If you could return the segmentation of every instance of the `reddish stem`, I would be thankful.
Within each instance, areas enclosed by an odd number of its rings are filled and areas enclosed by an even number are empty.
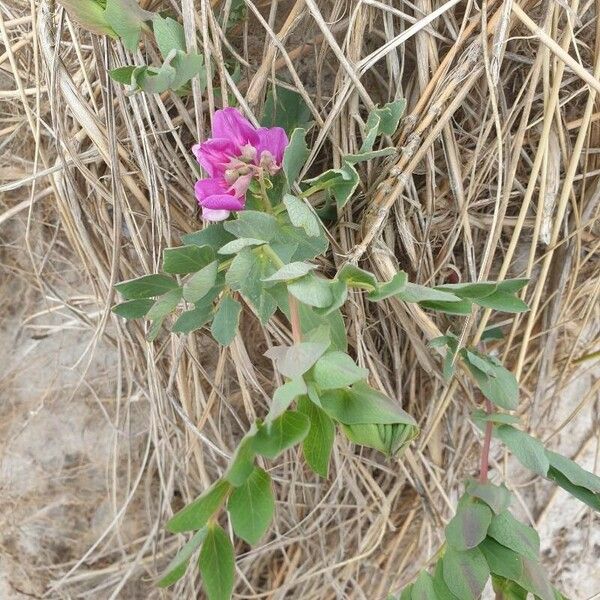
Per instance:
[[[294,344],[298,344],[301,343],[302,336],[298,302],[296,298],[290,294],[288,294],[288,300],[290,312],[290,321],[292,329],[292,336]]]
[[[479,479],[481,483],[487,482],[489,466],[489,456],[493,426],[493,421],[487,421],[484,437],[484,440],[481,452],[480,471],[480,475]],[[485,410],[487,414],[491,414],[493,411],[492,403],[487,399],[485,401]]]

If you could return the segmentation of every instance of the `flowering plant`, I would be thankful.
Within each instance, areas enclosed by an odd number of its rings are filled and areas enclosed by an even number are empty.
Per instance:
[[[209,177],[196,182],[195,190],[198,201],[202,208],[202,216],[208,221],[220,221],[226,219],[232,211],[244,210],[246,193],[252,182],[257,181],[263,187],[269,177],[276,174],[281,169],[284,152],[288,144],[286,132],[280,127],[264,128],[256,128],[234,108],[226,108],[215,112],[212,125],[212,138],[193,147],[193,151],[202,167],[207,171]]]
[[[266,534],[276,506],[270,474],[260,466],[300,443],[307,467],[326,479],[337,428],[352,442],[397,457],[420,432],[415,420],[370,381],[368,370],[357,364],[349,351],[342,308],[352,294],[365,294],[368,301],[379,302],[392,298],[456,316],[469,316],[474,305],[506,312],[527,311],[527,305],[516,296],[527,280],[467,283],[426,287],[409,282],[402,270],[389,281],[380,283],[373,274],[348,261],[331,279],[318,272],[317,258],[328,251],[329,244],[325,229],[309,200],[318,190],[342,208],[351,198],[359,180],[355,164],[394,153],[394,148],[374,148],[377,137],[395,132],[405,104],[399,101],[375,110],[367,120],[360,153],[343,157],[342,165],[309,180],[297,181],[309,153],[303,128],[296,128],[289,137],[280,127],[255,128],[233,107],[215,112],[211,139],[193,147],[195,155],[208,176],[196,183],[196,194],[204,219],[214,222],[194,234],[183,236],[183,246],[164,250],[163,272],[120,283],[116,287],[125,300],[112,310],[127,319],[145,317],[150,323],[147,337],[151,342],[168,322],[174,333],[190,333],[209,326],[213,338],[225,347],[235,341],[243,302],[264,325],[278,312],[289,320],[289,342],[273,346],[266,354],[284,383],[273,391],[269,412],[251,424],[220,477],[194,501],[169,519],[165,527],[173,533],[195,532],[164,571],[159,586],[173,585],[183,576],[193,553],[199,548],[199,568],[209,600],[227,600],[234,591],[234,544],[219,522],[225,512],[235,536],[253,545]],[[539,541],[535,530],[516,520],[509,511],[510,491],[488,481],[488,458],[491,437],[499,438],[524,466],[556,483],[596,510],[600,510],[600,479],[569,460],[546,450],[540,442],[515,426],[520,420],[509,412],[518,408],[518,381],[495,357],[464,345],[451,331],[429,343],[445,355],[442,368],[446,378],[469,376],[485,397],[485,410],[475,410],[471,416],[484,432],[479,479],[468,481],[454,517],[446,527],[446,543],[431,575],[426,569],[402,594],[401,598],[477,600],[491,576],[497,599],[524,598],[530,593],[542,600],[563,598],[549,583],[539,565]]]

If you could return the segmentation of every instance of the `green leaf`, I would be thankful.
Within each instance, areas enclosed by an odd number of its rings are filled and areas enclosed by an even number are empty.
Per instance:
[[[343,306],[347,300],[348,294],[348,287],[345,281],[334,280],[329,282],[329,289],[332,295],[332,302],[327,308],[315,308],[315,311],[320,314],[329,315]]]
[[[270,459],[274,459],[286,449],[299,443],[305,438],[308,433],[310,426],[310,422],[307,416],[301,413],[293,411],[287,411],[270,423],[266,423],[260,427],[253,440],[253,447],[256,453]]]
[[[115,32],[106,19],[104,8],[97,2],[93,0],[59,0],[59,4],[63,5],[72,20],[91,32],[101,35],[107,35],[112,37],[116,37]]]
[[[277,269],[270,256],[260,248],[252,250],[246,247],[234,258],[226,275],[226,281],[233,290],[239,290],[255,309],[262,323],[265,324],[276,310],[277,303],[266,287],[273,284],[265,284],[262,280],[274,273]]]
[[[509,410],[515,410],[518,406],[518,396],[519,394],[518,383],[514,375],[509,371],[494,357],[476,353],[471,350],[467,350],[462,355],[470,371],[477,383],[483,395],[496,405]]]
[[[165,63],[158,68],[150,66],[141,66],[136,68],[133,73],[132,78],[139,88],[148,94],[160,94],[171,88],[176,75],[176,69],[167,63]]]
[[[216,259],[214,249],[207,245],[203,246],[198,246],[193,244],[189,244],[181,247],[165,249],[163,253],[163,268],[165,272],[175,274],[186,274],[196,272]]]
[[[284,281],[293,280],[303,276],[315,269],[315,265],[304,262],[293,262],[286,264],[273,274],[262,281]]]
[[[365,133],[359,156],[368,155],[372,150],[376,138],[382,134],[393,135],[397,129],[399,121],[406,107],[406,101],[402,99],[387,104],[380,108],[376,108],[369,114],[365,128]],[[392,148],[387,150],[396,150]]]
[[[433,579],[434,590],[436,595],[434,596],[435,600],[457,600],[457,596],[454,595],[449,589],[444,580],[443,575],[443,561],[441,558],[436,564]]]
[[[211,332],[215,340],[224,346],[228,346],[233,340],[237,331],[241,309],[241,304],[236,300],[229,296],[225,296],[221,301],[219,305],[212,324]]]
[[[222,504],[225,498],[232,488],[229,482],[221,479],[216,481],[195,500],[176,513],[167,523],[165,527],[169,531],[173,533],[179,533],[202,528],[219,508]]]
[[[273,86],[267,96],[261,121],[261,125],[265,127],[271,127],[278,126],[284,128],[289,135],[296,128],[300,127],[306,129],[311,119],[311,112],[309,107],[299,93],[282,86]]]
[[[208,600],[229,600],[233,592],[235,563],[233,547],[229,538],[223,530],[217,525],[212,525],[208,531],[200,553],[199,562],[199,567]]]
[[[266,421],[272,421],[286,411],[293,401],[300,396],[307,393],[307,387],[302,377],[298,376],[285,383],[276,389],[273,395],[273,401],[269,412]]]
[[[492,519],[492,510],[485,504],[471,500],[468,496],[462,498],[458,505],[456,514],[447,525],[446,530],[446,537],[448,544],[457,550],[467,550],[478,546],[486,537],[487,531]]]
[[[508,580],[497,576],[492,576],[493,588],[496,593],[503,594],[499,597],[503,600],[527,600],[528,593],[523,588],[513,581]]]
[[[314,472],[325,478],[328,477],[329,464],[335,436],[335,427],[333,422],[329,416],[306,396],[301,396],[298,405],[298,411],[306,415],[310,422],[310,429],[303,441],[303,455],[308,464]]]
[[[306,132],[303,128],[295,128],[290,137],[289,142],[284,154],[282,167],[288,183],[290,188],[296,180],[309,155],[308,147],[305,140]]]
[[[552,480],[574,497],[578,499],[600,513],[600,495],[591,491],[585,487],[578,486],[574,484],[560,471],[554,467],[550,467],[548,474],[548,478]]]
[[[121,39],[124,45],[128,50],[133,51],[137,48],[144,23],[153,14],[145,11],[140,8],[136,0],[106,0],[105,19]]]
[[[283,375],[292,379],[302,375],[307,372],[326,351],[329,344],[321,342],[304,342],[291,346],[279,346],[269,349],[264,355],[275,361],[278,371]]]
[[[417,426],[398,423],[394,424],[376,424],[360,423],[350,425],[342,424],[342,429],[349,440],[356,444],[375,449],[389,456],[394,456],[403,451],[418,434],[419,430]]]
[[[502,281],[497,283],[497,291],[514,294],[522,289],[528,284],[529,280],[530,279],[523,278],[519,279],[510,279]]]
[[[539,537],[536,531],[532,528],[515,519],[510,512],[505,511],[493,517],[488,532],[488,536],[520,555],[533,560],[537,560],[539,553]]]
[[[268,529],[274,514],[275,503],[269,474],[256,466],[243,485],[234,489],[229,498],[227,506],[233,529],[237,536],[252,545],[256,544]]]
[[[378,283],[376,289],[370,292],[367,296],[369,300],[376,302],[383,300],[389,297],[398,295],[405,289],[407,282],[407,275],[404,271],[400,271],[394,275],[394,276],[389,282],[383,283]]]
[[[149,275],[138,278],[125,281],[115,285],[115,289],[126,299],[141,299],[159,296],[173,289],[178,287],[177,282],[173,279],[164,275],[156,274],[158,275]]]
[[[200,75],[200,87],[201,91],[205,89],[206,85],[206,71],[204,63],[204,56],[193,52],[187,53],[177,50],[170,63],[175,70],[175,74],[169,88],[174,90],[178,90],[194,77]]]
[[[283,199],[283,202],[286,207],[289,219],[295,227],[303,229],[308,237],[316,237],[320,235],[321,229],[319,219],[305,202],[290,194],[286,194]]]
[[[422,571],[413,585],[413,588],[411,592],[411,600],[433,600],[436,596],[432,578],[426,571]]]
[[[319,358],[313,368],[313,375],[316,383],[321,390],[326,390],[340,388],[350,385],[368,376],[368,370],[357,366],[351,357],[342,352],[336,351],[327,353]]]
[[[254,449],[254,438],[257,430],[254,424],[249,432],[243,438],[235,451],[230,464],[224,476],[226,480],[236,487],[242,486],[254,468],[254,461],[256,453]]]
[[[132,300],[124,302],[112,307],[112,312],[121,317],[127,319],[135,319],[144,317],[155,302],[151,299],[145,299]]]
[[[378,128],[379,133],[382,134],[392,135],[396,132],[400,120],[406,108],[406,99],[401,99],[385,104],[383,107],[375,109],[373,112],[379,117],[380,121]]]
[[[470,301],[465,299],[459,302],[429,301],[423,301],[419,303],[421,307],[431,310],[457,315],[466,316],[470,314],[472,306]]]
[[[190,333],[199,329],[212,319],[213,309],[212,305],[200,305],[191,310],[186,311],[181,314],[170,330],[174,333]]]
[[[500,340],[504,338],[504,335],[501,328],[493,326],[491,327],[487,327],[483,332],[481,336],[481,341],[494,340]]]
[[[379,283],[373,274],[354,265],[347,262],[336,275],[336,279],[343,281],[353,287],[357,287],[373,291],[380,285]]]
[[[414,419],[407,413],[393,403],[388,397],[360,381],[349,388],[325,391],[320,398],[323,409],[334,419],[347,425],[360,424],[388,424],[399,423],[416,426]]]
[[[523,574],[523,562],[522,558],[519,554],[500,544],[493,539],[488,537],[481,543],[480,548],[484,555],[490,569],[491,573],[504,577],[517,582]]]
[[[182,236],[182,241],[186,244],[191,244],[199,246],[203,246],[207,245],[212,247],[215,251],[230,241],[234,239],[234,236],[224,229],[223,221],[209,225],[205,228],[199,231]]]
[[[519,430],[509,425],[501,425],[494,428],[494,435],[499,438],[525,467],[546,478],[550,465],[550,463],[542,443],[538,440]]]
[[[398,295],[403,301],[418,303],[428,301],[437,302],[460,303],[461,299],[453,294],[446,292],[407,282],[404,287],[404,288]]]
[[[223,227],[237,238],[250,238],[260,240],[267,242],[274,238],[278,232],[279,224],[273,215],[258,211],[247,210],[237,213],[238,215],[235,220],[225,222]]]
[[[492,294],[497,290],[497,284],[494,282],[481,282],[477,283],[444,284],[435,288],[435,289],[451,293],[462,298],[469,298],[476,299],[483,298]]]
[[[182,297],[182,288],[175,288],[157,299],[147,314],[148,320],[162,319],[175,310]]]
[[[544,570],[537,560],[532,560],[525,558],[523,560],[523,575],[517,582],[522,587],[535,595],[536,600],[555,600],[556,598],[554,591]]]
[[[302,329],[302,333],[306,334],[312,330],[320,326],[325,326],[329,328],[332,348],[337,350],[346,351],[348,347],[344,320],[340,311],[336,310],[330,314],[324,315],[318,314],[313,308],[300,303],[299,310]]]
[[[492,294],[483,298],[474,299],[474,302],[483,307],[510,313],[519,313],[528,311],[529,309],[528,305],[518,298],[510,294],[499,291],[497,291]]]
[[[291,259],[296,261],[311,260],[321,255],[325,254],[329,246],[329,241],[323,232],[317,237],[307,237],[302,230],[295,227],[288,227],[284,226],[282,230],[286,231],[290,237],[298,236],[297,248],[295,249]]]
[[[172,50],[178,50],[186,53],[186,46],[184,30],[183,26],[173,19],[169,17],[164,18],[159,13],[155,13],[152,21],[153,25],[153,30],[158,47],[163,59],[167,59]]]
[[[160,332],[164,321],[164,317],[157,319],[152,323],[150,328],[146,336],[146,341],[151,342],[155,340]]]
[[[466,551],[460,551],[448,548],[443,558],[443,574],[444,580],[449,590],[461,600],[478,600],[485,586],[490,575],[490,571],[484,556],[478,548],[474,548]]]
[[[109,71],[109,74],[112,79],[117,82],[126,85],[135,85],[135,81],[132,81],[132,79],[136,66],[132,65],[128,65],[122,67],[116,68]]]
[[[473,497],[481,499],[493,510],[496,515],[504,511],[509,507],[511,499],[511,492],[503,485],[497,486],[488,482],[484,483],[474,480],[468,480],[466,486],[466,493]]]
[[[188,541],[170,562],[163,572],[158,583],[158,587],[168,587],[180,579],[185,573],[189,560],[194,552],[205,540],[207,533],[207,528],[202,528]]]
[[[205,297],[213,287],[216,281],[217,276],[218,262],[213,261],[191,276],[183,286],[183,297],[188,301],[194,303]]]
[[[498,412],[488,413],[480,409],[471,412],[471,416],[474,420],[479,421],[485,422],[490,421],[494,423],[503,424],[515,424],[521,422],[518,416],[505,413]]]
[[[309,184],[310,188],[304,194],[311,195],[320,190],[327,190],[332,194],[336,201],[338,208],[343,208],[355,191],[360,181],[359,175],[353,165],[346,162],[339,169],[331,169],[312,179],[305,180],[304,183]]]
[[[596,494],[600,493],[600,477],[580,467],[578,464],[562,455],[547,450],[546,453],[552,468],[561,473],[573,484],[587,489]]]
[[[241,250],[247,247],[253,246],[264,245],[265,241],[260,239],[252,238],[238,238],[240,239],[235,239],[230,242],[226,244],[218,250],[218,254],[224,255],[233,254],[237,254]]]
[[[333,302],[333,295],[331,291],[329,281],[311,273],[287,285],[289,293],[302,302],[310,306],[322,308],[328,308]]]

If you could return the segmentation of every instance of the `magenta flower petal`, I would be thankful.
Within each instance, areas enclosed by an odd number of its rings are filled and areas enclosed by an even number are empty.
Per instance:
[[[226,194],[229,187],[225,180],[221,178],[209,178],[197,181],[195,185],[195,191],[196,197],[200,203],[209,196],[222,194]]]
[[[256,146],[259,140],[255,127],[234,108],[224,108],[215,112],[212,124],[212,133],[214,138],[220,138],[229,140],[239,147],[249,144]]]
[[[228,218],[231,212],[227,210],[215,210],[209,209],[202,207],[202,217],[209,221],[222,221]]]
[[[289,142],[286,132],[280,127],[274,127],[270,128],[261,128],[256,131],[259,141],[256,147],[258,160],[260,160],[261,154],[267,150],[274,158],[277,165],[281,165],[283,158],[284,152]]]
[[[228,140],[219,138],[214,138],[193,147],[193,149],[198,161],[211,177],[223,174],[231,161],[238,153],[237,146]]]
[[[243,210],[245,203],[245,198],[238,198],[230,194],[215,194],[204,199],[200,202],[203,208],[206,208],[214,210],[221,210],[238,211]]]

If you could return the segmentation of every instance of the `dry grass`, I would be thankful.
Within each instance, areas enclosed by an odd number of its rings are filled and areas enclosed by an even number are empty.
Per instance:
[[[355,294],[347,310],[349,337],[358,361],[371,369],[374,381],[420,421],[424,434],[403,458],[393,462],[337,439],[329,482],[311,476],[294,450],[269,467],[278,489],[277,520],[267,540],[255,549],[239,545],[237,598],[379,599],[408,581],[435,553],[464,477],[475,473],[480,438],[466,417],[478,399],[466,380],[443,383],[439,359],[425,343],[451,326],[473,345],[489,323],[503,325],[508,337],[487,347],[501,355],[521,380],[521,414],[531,430],[574,457],[598,449],[599,423],[587,416],[573,437],[561,441],[562,430],[581,414],[594,415],[599,389],[597,383],[565,408],[563,390],[598,363],[600,146],[600,48],[598,3],[518,0],[473,1],[307,0],[247,3],[249,19],[226,38],[215,16],[230,7],[230,0],[143,1],[146,9],[167,8],[183,18],[190,43],[212,58],[216,73],[204,96],[196,86],[191,97],[130,95],[106,78],[107,67],[157,58],[152,46],[131,57],[118,43],[89,35],[46,1],[0,1],[1,234],[4,269],[3,315],[9,318],[14,296],[6,294],[7,284],[24,299],[16,313],[24,321],[36,309],[48,336],[74,326],[85,338],[71,391],[87,386],[95,355],[106,352],[114,359],[99,383],[106,390],[96,399],[114,431],[103,489],[80,499],[85,506],[109,498],[110,519],[95,538],[71,531],[66,552],[46,552],[37,564],[28,564],[5,536],[2,545],[11,589],[52,598],[197,598],[201,587],[193,568],[173,591],[158,591],[150,583],[182,541],[163,532],[165,519],[220,475],[244,429],[267,406],[273,375],[261,352],[276,339],[289,335],[283,322],[262,330],[247,313],[243,333],[229,350],[221,350],[205,335],[165,336],[148,346],[140,324],[126,325],[110,315],[114,282],[156,270],[164,247],[178,243],[181,234],[201,227],[192,191],[194,176],[191,143],[207,134],[217,86],[234,95],[246,113],[259,115],[265,91],[275,77],[301,92],[313,111],[311,169],[338,163],[342,154],[358,150],[365,113],[375,104],[406,96],[409,109],[395,141],[399,154],[387,163],[365,166],[360,191],[331,230],[334,250],[322,267],[329,270],[351,257],[386,278],[399,267],[420,283],[530,276],[524,295],[532,311],[513,318],[481,311],[465,323],[393,301],[374,307]],[[554,501],[547,488],[509,469],[498,451],[494,479],[505,479],[534,521],[545,519]],[[242,77],[237,86],[223,67],[224,58],[234,55],[242,65]],[[4,488],[4,502],[12,506],[23,498]],[[0,392],[19,379],[18,371],[1,380]],[[134,421],[142,426],[135,437],[126,434]],[[565,566],[548,560],[554,572]],[[582,526],[595,524],[588,514]]]

